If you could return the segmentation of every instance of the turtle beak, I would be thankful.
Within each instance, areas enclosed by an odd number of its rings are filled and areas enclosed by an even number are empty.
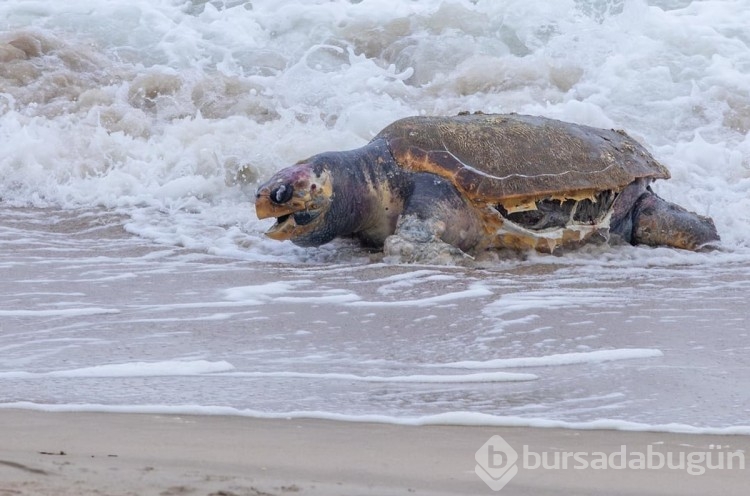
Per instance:
[[[317,225],[316,221],[327,208],[330,203],[332,195],[332,187],[329,174],[324,171],[316,174],[309,164],[299,164],[282,170],[258,188],[255,202],[256,214],[259,219],[276,218],[277,222],[265,233],[269,237],[276,240],[292,240],[308,233]]]

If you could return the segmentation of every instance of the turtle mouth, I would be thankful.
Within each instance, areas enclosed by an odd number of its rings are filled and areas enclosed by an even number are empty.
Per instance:
[[[278,230],[282,229],[287,222],[292,218],[292,214],[287,214],[276,218],[275,224],[267,231],[269,232]]]
[[[292,215],[291,214],[287,214],[276,218],[276,225],[280,225],[285,223]]]
[[[269,237],[273,239],[280,240],[289,239],[291,235],[291,231],[296,227],[292,214],[286,214],[275,218],[276,222],[264,233]]]
[[[272,239],[281,240],[290,239],[297,232],[297,228],[306,226],[319,217],[321,211],[306,210],[287,214],[276,217],[276,222],[265,234]]]

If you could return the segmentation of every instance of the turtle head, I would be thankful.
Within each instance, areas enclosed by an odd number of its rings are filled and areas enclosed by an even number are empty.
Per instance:
[[[333,183],[330,171],[325,168],[303,162],[279,171],[257,190],[255,205],[258,219],[276,218],[276,223],[264,234],[275,240],[290,240],[299,246],[318,246],[331,240],[336,234],[332,232],[326,217],[333,199]]]

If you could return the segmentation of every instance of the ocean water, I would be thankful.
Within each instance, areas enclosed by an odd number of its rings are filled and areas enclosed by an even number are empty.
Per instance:
[[[7,407],[220,413],[263,416],[309,416],[409,423],[480,423],[750,433],[750,309],[750,2],[738,1],[374,1],[39,1],[5,0],[0,5],[0,405]],[[654,185],[659,195],[714,219],[723,241],[720,250],[704,254],[643,247],[590,248],[560,257],[537,255],[464,267],[388,265],[346,241],[308,250],[263,237],[271,222],[255,219],[252,196],[258,183],[279,169],[317,152],[360,147],[388,123],[404,116],[450,114],[467,111],[532,113],[589,125],[625,129],[671,169],[672,179]]]

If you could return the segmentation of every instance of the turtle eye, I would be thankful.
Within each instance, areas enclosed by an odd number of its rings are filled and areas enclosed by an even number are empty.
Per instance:
[[[288,202],[292,197],[294,189],[290,185],[286,185],[282,184],[274,189],[270,193],[270,197],[271,201],[277,204],[282,204]]]

